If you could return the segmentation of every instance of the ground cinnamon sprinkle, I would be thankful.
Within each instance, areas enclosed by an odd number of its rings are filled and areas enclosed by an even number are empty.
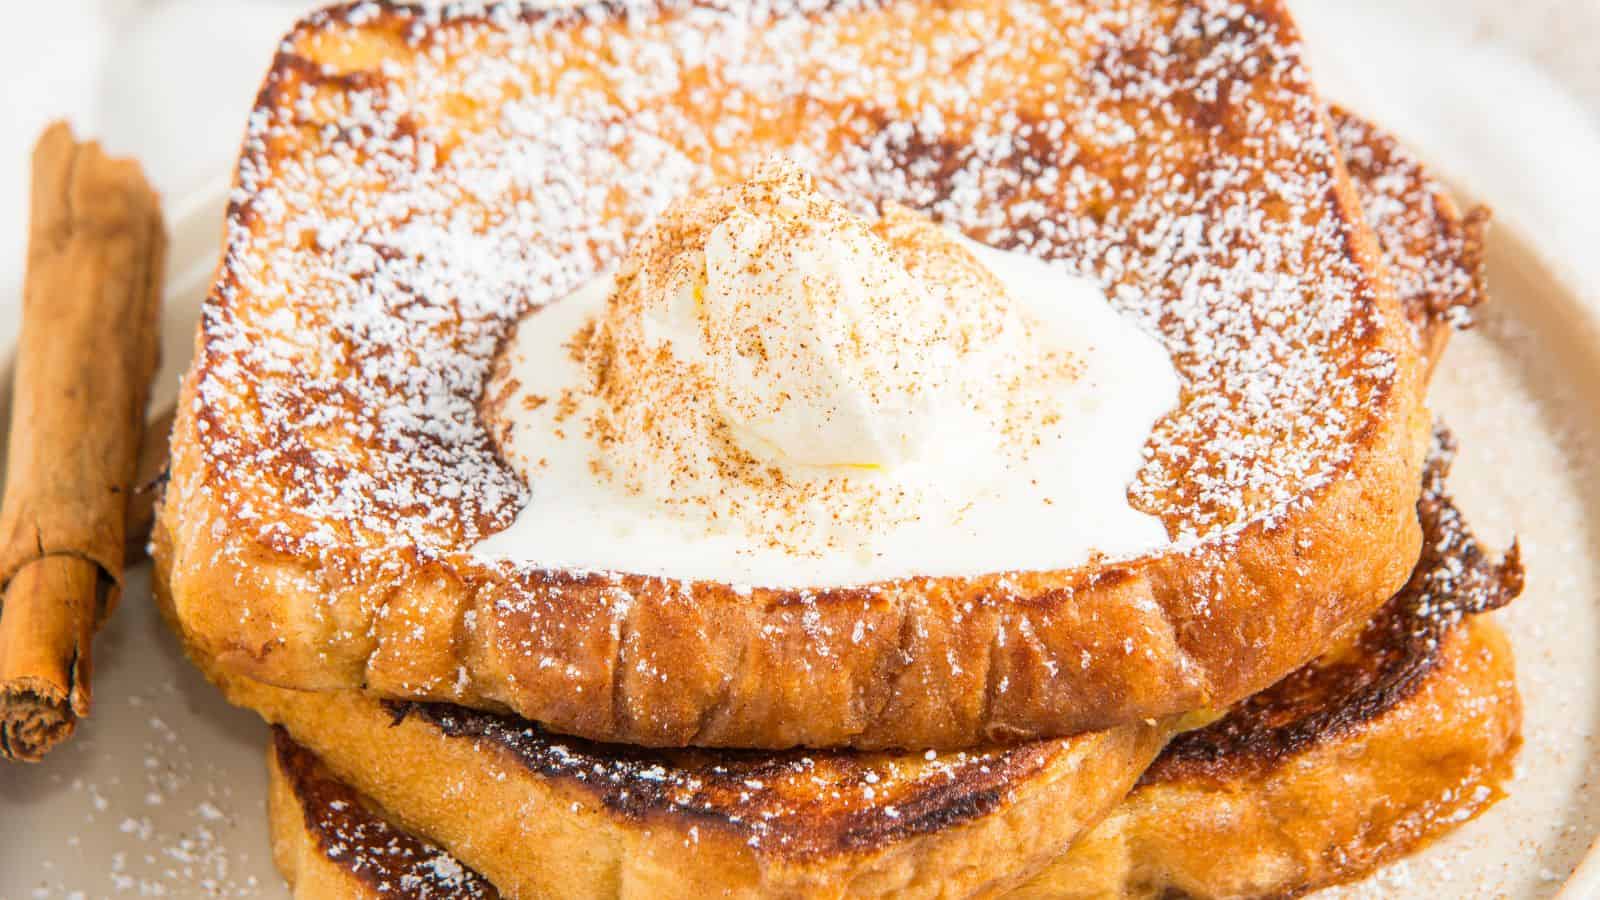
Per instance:
[[[606,462],[590,467],[594,475],[693,515],[739,521],[786,551],[815,554],[837,549],[836,534],[883,527],[917,511],[905,502],[911,488],[886,478],[875,461],[821,467],[770,458],[779,449],[753,439],[738,424],[783,415],[792,403],[814,407],[818,427],[829,428],[837,387],[860,392],[863,404],[892,404],[938,395],[985,420],[1012,452],[1039,445],[1038,430],[1061,421],[1052,401],[1052,384],[1073,379],[1077,370],[1072,355],[1035,344],[1032,321],[1009,299],[1002,284],[952,237],[925,217],[891,204],[880,217],[863,219],[822,195],[811,178],[790,162],[766,161],[751,177],[671,206],[623,261],[603,314],[589,320],[561,346],[588,372],[584,390],[563,392],[555,422],[581,415]],[[742,217],[751,221],[729,229],[734,239],[762,241],[736,271],[751,280],[732,308],[706,309],[713,227]],[[812,254],[796,257],[818,240],[869,254],[858,270],[811,278]],[[828,353],[858,377],[844,385],[791,378],[821,365]],[[800,293],[757,308],[769,291],[785,286]],[[909,279],[897,291],[880,279],[896,270]],[[911,318],[918,303],[931,304],[931,322]],[[862,277],[861,288],[833,279]],[[965,361],[986,353],[980,370]],[[658,333],[691,329],[663,341]],[[931,406],[924,416],[947,415]]]

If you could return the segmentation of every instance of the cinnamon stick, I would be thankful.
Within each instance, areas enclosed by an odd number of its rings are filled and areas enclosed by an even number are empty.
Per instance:
[[[55,123],[38,139],[33,156],[31,217],[21,331],[16,359],[5,488],[0,512],[0,757],[33,762],[69,735],[91,704],[92,637],[119,598],[124,560],[125,518],[141,441],[149,386],[157,364],[160,281],[166,241],[157,196],[134,161],[108,158],[95,143],[78,143],[65,123]]]

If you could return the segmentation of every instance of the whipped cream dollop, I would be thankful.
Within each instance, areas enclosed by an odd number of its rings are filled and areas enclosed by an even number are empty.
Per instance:
[[[1178,400],[1178,376],[1161,344],[1115,312],[1097,286],[1036,258],[979,245],[909,210],[892,207],[870,220],[832,199],[791,162],[773,159],[740,183],[705,191],[673,205],[637,242],[616,272],[526,316],[505,344],[485,392],[482,414],[502,454],[526,480],[532,497],[513,525],[479,543],[477,554],[548,567],[613,570],[764,586],[837,586],[919,575],[953,575],[1077,565],[1096,552],[1120,558],[1153,549],[1167,541],[1161,522],[1130,507],[1126,494],[1152,426]]]
[[[953,392],[962,360],[956,351],[951,311],[902,263],[867,221],[820,195],[797,168],[775,165],[763,168],[749,181],[685,207],[688,219],[711,226],[652,246],[657,256],[640,268],[625,316],[642,315],[649,347],[663,347],[703,372],[707,396],[741,448],[760,459],[786,466],[893,466],[922,455],[933,438],[941,406],[959,399]],[[609,323],[620,336],[627,331],[627,318]]]

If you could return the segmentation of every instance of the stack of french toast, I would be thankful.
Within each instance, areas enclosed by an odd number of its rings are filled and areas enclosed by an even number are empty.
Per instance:
[[[662,0],[421,8],[368,0],[310,15],[284,40],[250,117],[217,274],[180,401],[154,542],[159,600],[193,660],[229,699],[268,720],[273,854],[298,897],[904,896],[1279,897],[1364,878],[1492,807],[1510,776],[1522,724],[1510,646],[1488,613],[1521,593],[1519,557],[1479,547],[1445,486],[1454,441],[1427,409],[1426,386],[1451,334],[1484,298],[1481,212],[1464,213],[1405,148],[1316,92],[1293,20],[1274,0]]]

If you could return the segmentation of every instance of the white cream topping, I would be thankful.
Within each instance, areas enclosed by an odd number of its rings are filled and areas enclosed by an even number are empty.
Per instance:
[[[475,546],[478,555],[545,567],[608,570],[776,587],[829,587],[922,575],[962,575],[1075,566],[1096,553],[1128,558],[1168,542],[1161,522],[1131,507],[1126,496],[1154,422],[1178,402],[1178,378],[1163,345],[1114,310],[1096,285],[1031,256],[982,246],[898,208],[871,222],[828,199],[791,163],[761,165],[748,181],[675,204],[632,251],[617,272],[525,317],[503,349],[482,410],[502,454],[529,484],[531,499],[512,525]]]
[[[804,190],[779,190],[767,207],[734,206],[711,230],[687,277],[667,286],[673,295],[660,318],[662,341],[708,370],[712,400],[744,450],[780,465],[876,467],[901,464],[919,455],[931,440],[940,404],[950,401],[951,378],[958,361],[945,336],[943,309],[860,218]]]

